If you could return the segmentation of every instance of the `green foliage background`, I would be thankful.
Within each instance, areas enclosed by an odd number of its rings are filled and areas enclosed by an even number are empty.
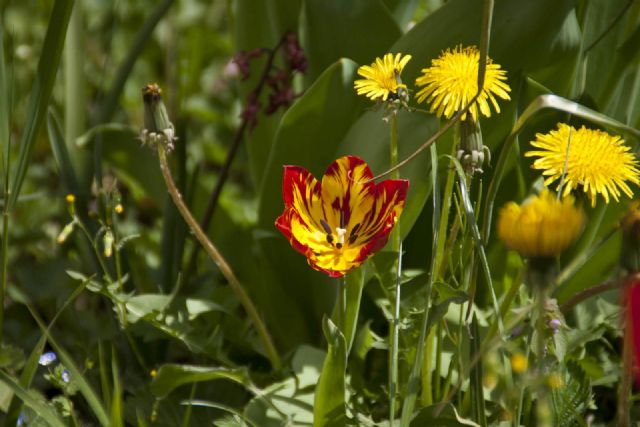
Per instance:
[[[75,418],[91,425],[216,425],[220,426],[347,425],[388,425],[387,338],[392,305],[386,287],[395,254],[382,251],[350,281],[364,293],[350,300],[355,339],[352,348],[329,318],[335,303],[336,281],[312,269],[272,225],[282,210],[282,165],[303,165],[318,178],[332,161],[345,153],[361,156],[377,175],[389,167],[389,132],[382,113],[352,89],[358,67],[392,51],[413,55],[401,78],[410,88],[423,67],[449,47],[480,44],[483,0],[317,0],[137,1],[57,0],[53,2],[3,2],[0,112],[6,288],[0,369],[0,403],[5,425],[14,425],[22,402],[32,425],[71,425],[73,418],[59,408],[73,401]],[[473,190],[477,225],[482,229],[488,202],[497,209],[509,200],[522,201],[541,181],[521,155],[537,132],[547,132],[560,121],[606,128],[637,148],[640,124],[640,2],[623,0],[496,0],[490,32],[489,56],[507,71],[512,101],[500,103],[502,112],[482,121],[482,134],[493,158]],[[298,35],[308,61],[308,71],[293,82],[298,97],[289,108],[258,117],[257,126],[246,133],[207,234],[227,259],[259,309],[285,364],[274,370],[254,330],[214,263],[200,250],[194,274],[183,276],[195,243],[168,196],[153,152],[136,141],[144,120],[140,89],[149,82],[158,81],[178,136],[172,159],[173,174],[196,218],[201,218],[237,128],[246,98],[259,80],[265,57],[252,61],[250,78],[243,82],[229,71],[229,62],[237,52],[274,47],[288,30]],[[412,425],[507,425],[514,391],[526,386],[503,377],[501,353],[493,347],[480,366],[500,377],[493,389],[457,379],[469,377],[474,343],[464,338],[457,312],[468,297],[461,270],[475,250],[469,237],[448,261],[453,274],[435,277],[429,326],[442,334],[432,403],[418,400]],[[568,313],[560,361],[568,395],[553,395],[554,414],[571,425],[584,425],[587,410],[597,425],[614,425],[616,388],[621,377],[620,320],[616,290],[587,300]],[[454,136],[450,131],[435,144],[439,160],[427,149],[399,172],[412,183],[400,227],[404,243],[401,353],[400,357],[401,401],[414,363],[432,260],[434,184],[444,188]],[[558,263],[561,273],[553,291],[560,305],[585,289],[619,278],[620,232],[612,232],[629,204],[625,201],[588,209],[589,222],[581,240]],[[55,238],[70,220],[64,195],[75,193],[78,212],[97,246],[103,245],[104,222],[119,201],[125,212],[115,219],[125,282],[110,287],[87,238],[77,229],[63,246]],[[489,223],[484,244],[498,301],[503,303],[523,264],[497,240]],[[443,125],[435,116],[401,110],[398,119],[400,160],[409,156]],[[43,350],[53,350],[71,374],[77,390],[62,392],[45,379],[36,359]],[[496,319],[486,278],[478,275],[478,333],[488,337]],[[517,326],[518,310],[530,303],[525,285],[514,294],[519,306],[503,313],[506,325]],[[485,198],[498,164],[503,177],[494,202]],[[559,102],[534,104],[546,93],[579,103],[574,110]],[[506,338],[506,352],[527,347],[523,337]],[[509,136],[515,136],[513,149],[501,155]],[[451,217],[464,216],[464,207],[454,206]],[[117,273],[113,259],[105,259],[108,272]],[[567,400],[580,413],[566,412]],[[461,360],[450,372],[448,361]]]

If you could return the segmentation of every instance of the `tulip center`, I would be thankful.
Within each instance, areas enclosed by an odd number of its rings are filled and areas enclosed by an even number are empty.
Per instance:
[[[323,219],[321,219],[320,222],[326,234],[326,241],[337,249],[342,249],[345,244],[345,239],[349,244],[353,244],[357,238],[357,232],[360,227],[359,223],[354,226],[351,230],[349,234],[347,234],[348,229],[344,227],[336,227],[333,231],[328,223]]]

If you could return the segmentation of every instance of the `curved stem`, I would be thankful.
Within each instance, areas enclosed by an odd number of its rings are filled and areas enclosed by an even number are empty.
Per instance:
[[[161,171],[169,193],[185,221],[207,253],[219,268],[221,272],[227,280],[232,290],[240,301],[255,327],[267,353],[267,355],[273,367],[277,369],[281,368],[281,361],[279,356],[264,323],[260,317],[255,306],[237,278],[230,266],[215,246],[207,237],[183,201],[183,199],[173,180],[167,160],[165,147],[161,144],[157,144]]]
[[[619,287],[619,283],[616,280],[612,282],[605,282],[582,291],[576,294],[570,299],[561,305],[560,309],[563,313],[567,313],[577,305],[582,302],[598,294],[608,291],[616,289]]]

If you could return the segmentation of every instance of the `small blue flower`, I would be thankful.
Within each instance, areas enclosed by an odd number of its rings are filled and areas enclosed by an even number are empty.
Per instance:
[[[16,425],[18,427],[23,426],[25,421],[24,418],[24,413],[21,412],[17,420]]]
[[[70,374],[68,370],[66,369],[65,369],[62,371],[61,378],[65,383],[69,383],[70,379]]]
[[[39,364],[42,366],[48,366],[50,365],[57,360],[57,357],[55,353],[50,351],[42,354],[39,359]]]

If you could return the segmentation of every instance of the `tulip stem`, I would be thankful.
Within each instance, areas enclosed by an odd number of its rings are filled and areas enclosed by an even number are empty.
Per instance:
[[[216,264],[224,276],[227,280],[230,287],[240,301],[255,327],[262,342],[268,357],[273,367],[278,370],[281,366],[281,361],[279,356],[265,325],[259,315],[257,310],[249,296],[246,292],[230,266],[216,247],[207,237],[185,204],[183,198],[175,184],[167,161],[166,152],[166,148],[162,143],[158,143],[157,146],[161,171],[169,193],[185,221],[207,253]]]
[[[402,245],[399,225],[398,223],[392,233],[391,240],[391,247],[392,251],[397,252],[398,256],[396,267],[394,301],[392,330],[390,336],[391,343],[390,348],[389,383],[390,402],[389,409],[389,417],[390,425],[393,426],[395,417],[398,380],[398,358],[399,336],[399,326],[401,295],[400,282],[401,282],[402,254]],[[390,167],[393,168],[397,165],[398,159],[398,142],[397,113],[395,110],[390,116]],[[393,179],[399,179],[399,171],[395,169],[392,175]]]
[[[338,279],[336,305],[337,319],[338,327],[342,333],[346,336],[345,325],[345,300],[346,302],[345,293],[347,284],[346,280],[346,276],[343,276]]]

